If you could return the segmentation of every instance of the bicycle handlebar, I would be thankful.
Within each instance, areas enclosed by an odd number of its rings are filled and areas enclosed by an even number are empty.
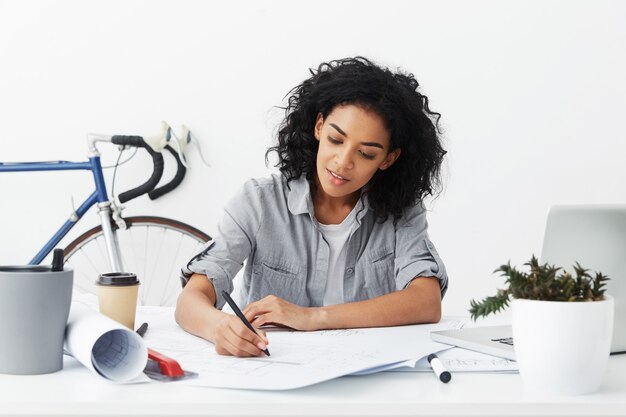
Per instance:
[[[120,203],[124,203],[128,201],[153,190],[157,185],[161,178],[163,173],[164,163],[163,157],[160,152],[155,152],[150,146],[149,147],[141,136],[133,136],[115,135],[111,137],[111,142],[114,144],[126,146],[141,147],[145,149],[152,157],[154,169],[150,178],[143,184],[135,188],[122,193],[118,196]],[[171,190],[170,188],[166,192]]]
[[[158,188],[154,189],[148,193],[149,199],[154,200],[160,197],[176,188],[183,180],[186,174],[186,169],[181,160],[177,152],[168,144],[165,148],[172,154],[175,159],[177,163],[177,171],[173,179],[168,183]]]

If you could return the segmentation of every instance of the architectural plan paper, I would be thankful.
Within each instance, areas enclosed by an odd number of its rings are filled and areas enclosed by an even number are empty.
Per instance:
[[[355,329],[303,332],[281,329],[266,329],[271,357],[243,358],[217,355],[213,344],[185,332],[174,322],[172,308],[144,307],[141,311],[141,320],[149,322],[149,329],[143,338],[148,346],[176,359],[184,369],[199,373],[199,377],[179,383],[198,386],[266,390],[282,390],[303,387],[345,375],[411,359],[415,360],[450,347],[430,340],[430,331],[442,329],[457,328],[461,326],[457,321],[446,321],[436,324],[363,329]]]
[[[141,337],[120,324],[90,308],[87,304],[79,301],[73,301],[71,307],[65,337],[64,350],[93,372],[110,380],[118,382],[134,382],[138,379],[145,380],[142,372],[147,362],[147,349]]]

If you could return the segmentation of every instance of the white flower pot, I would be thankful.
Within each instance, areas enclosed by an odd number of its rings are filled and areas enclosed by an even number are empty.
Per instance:
[[[597,391],[604,377],[610,352],[614,313],[614,299],[605,295],[605,300],[590,302],[562,302],[515,299],[512,304],[514,348],[521,376],[525,390],[548,394],[578,395]]]

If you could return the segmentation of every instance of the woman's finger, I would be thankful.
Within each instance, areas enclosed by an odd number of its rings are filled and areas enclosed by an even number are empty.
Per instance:
[[[234,356],[259,356],[263,354],[262,349],[258,346],[264,346],[260,338],[253,334],[258,341],[254,341],[244,338],[239,334],[234,331],[224,333],[225,342],[228,344],[227,348]]]
[[[257,328],[256,330],[258,334],[263,340],[266,345],[269,345],[269,340],[265,332],[261,329]]]
[[[253,321],[256,317],[272,311],[272,305],[264,300],[261,300],[256,302],[252,303],[246,307],[244,311],[244,315],[248,321]]]
[[[221,346],[228,351],[231,355],[239,357],[251,357],[258,356],[262,353],[255,354],[250,352],[250,350],[254,351],[255,350],[242,348],[241,345],[237,345],[237,342],[233,342],[226,336],[222,342]],[[259,353],[262,351],[257,349]],[[241,340],[243,339],[238,339]],[[251,346],[253,345],[248,345]]]
[[[237,317],[233,316],[232,320],[229,324],[234,332],[239,335],[243,338],[254,344],[258,344],[260,342],[269,343],[266,336],[264,332],[263,332],[258,329],[253,330],[249,329],[247,325],[241,320]]]
[[[268,321],[267,317],[269,314],[270,313],[267,314],[259,315],[255,317],[252,323],[255,327],[258,327],[263,326],[263,325],[268,323]]]
[[[256,332],[256,334],[253,332],[244,324],[245,328],[248,330],[248,336],[250,333],[254,336],[248,337],[245,338],[252,343],[254,343],[258,346],[259,342],[263,343],[267,346],[270,342],[267,336],[263,330],[259,329],[259,325],[254,322],[254,320],[248,320]]]

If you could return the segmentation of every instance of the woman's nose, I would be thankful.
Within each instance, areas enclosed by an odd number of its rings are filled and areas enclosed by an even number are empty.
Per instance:
[[[337,153],[336,159],[338,168],[346,169],[350,169],[353,168],[352,154],[350,150],[346,148]]]

